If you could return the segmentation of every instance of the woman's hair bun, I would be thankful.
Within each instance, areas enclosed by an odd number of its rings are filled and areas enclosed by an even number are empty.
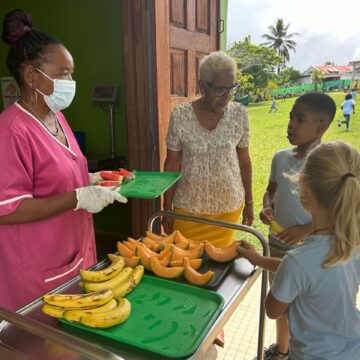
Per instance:
[[[3,27],[2,38],[4,42],[11,46],[17,42],[25,33],[32,29],[33,23],[33,19],[31,15],[19,9],[15,9],[8,13],[5,17],[3,23]]]

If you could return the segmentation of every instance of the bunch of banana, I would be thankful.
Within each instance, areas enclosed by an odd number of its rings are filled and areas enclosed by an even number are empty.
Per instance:
[[[83,270],[83,269],[79,271],[80,275],[84,280],[92,282],[101,282],[109,280],[115,277],[124,268],[125,264],[125,260],[120,256],[119,256],[114,259],[114,260],[109,266],[104,269],[96,271],[87,270]]]
[[[131,291],[137,286],[140,281],[142,277],[144,272],[144,267],[141,265],[137,265],[134,269],[130,267],[125,267],[121,269],[121,271],[117,272],[116,275],[108,280],[96,282],[87,280],[96,278],[94,279],[104,278],[97,275],[91,275],[91,271],[80,271],[80,274],[84,281],[79,283],[79,284],[83,289],[86,293],[90,293],[106,289],[110,289],[113,293],[113,297],[116,299],[121,298]],[[109,267],[103,270],[104,271],[114,266],[120,262],[124,262],[124,260],[121,256],[117,256],[112,260],[112,264],[109,265]],[[92,271],[98,273],[102,271],[98,271]]]
[[[105,328],[120,324],[127,320],[129,318],[131,311],[131,304],[126,298],[122,298],[114,301],[117,302],[117,306],[113,309],[109,311],[102,313],[86,313],[80,316],[80,321],[81,324],[96,328]]]
[[[113,298],[113,294],[111,290],[106,289],[101,291],[85,294],[50,294],[44,295],[42,299],[45,303],[42,308],[42,311],[46,314],[57,318],[62,317],[67,310],[88,310],[97,309],[108,304]]]

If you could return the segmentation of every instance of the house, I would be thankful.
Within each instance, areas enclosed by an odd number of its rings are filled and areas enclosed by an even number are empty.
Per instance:
[[[306,70],[304,72],[298,82],[300,85],[313,83],[313,79],[312,75],[313,71],[317,70],[321,72],[324,76],[323,81],[325,82],[335,80],[351,80],[352,77],[353,67],[350,63],[349,65],[312,65]],[[360,59],[359,62],[360,65]]]
[[[351,66],[352,64],[352,69],[353,69],[351,77],[352,83],[352,87],[357,88],[359,88],[360,86],[360,58],[359,58],[350,62]]]

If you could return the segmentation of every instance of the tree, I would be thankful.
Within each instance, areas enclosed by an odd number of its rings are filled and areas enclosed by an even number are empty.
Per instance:
[[[326,65],[334,66],[336,64],[332,61],[327,61],[323,64]]]
[[[255,92],[266,88],[268,83],[275,75],[274,69],[283,64],[283,58],[277,55],[274,50],[266,46],[253,44],[251,42],[250,36],[247,36],[241,41],[234,42],[230,47],[228,51],[229,55],[235,59],[238,71],[237,78],[240,84],[240,90],[243,87],[244,92],[252,91]]]
[[[292,67],[288,67],[283,71],[278,74],[278,77],[277,75],[279,85],[291,85],[295,83],[301,76],[301,72],[297,70]]]
[[[296,42],[291,38],[300,34],[296,33],[287,34],[290,24],[285,25],[283,19],[280,18],[276,20],[275,26],[268,26],[269,34],[263,34],[262,37],[268,41],[264,45],[268,46],[274,49],[278,54],[280,56],[284,58],[285,62],[289,62],[290,58],[290,50],[295,51]],[[278,74],[280,71],[280,67],[278,67]]]
[[[315,85],[315,91],[319,90],[318,89],[318,85],[324,77],[324,75],[320,70],[316,69],[310,73],[312,78]]]

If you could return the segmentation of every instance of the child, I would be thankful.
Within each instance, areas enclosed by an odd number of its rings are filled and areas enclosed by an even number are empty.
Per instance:
[[[360,154],[355,148],[340,141],[320,144],[310,152],[300,173],[300,197],[303,207],[311,214],[314,229],[301,246],[292,250],[282,259],[261,256],[250,243],[242,241],[239,250],[240,255],[248,258],[251,263],[277,273],[266,299],[265,306],[268,317],[277,319],[287,313],[290,330],[290,360],[358,360],[360,352],[360,312],[356,307],[356,298],[360,282]]]
[[[297,98],[290,114],[290,118],[287,130],[288,137],[290,144],[295,146],[276,153],[272,161],[269,183],[263,198],[263,208],[259,215],[262,223],[269,224],[274,218],[285,230],[277,235],[270,231],[269,242],[271,256],[282,258],[288,250],[292,248],[310,234],[313,229],[311,218],[301,205],[298,194],[294,191],[294,184],[285,174],[298,172],[301,168],[308,150],[320,143],[322,136],[329,126],[335,115],[336,105],[332,98],[327,95],[319,93],[307,93]],[[276,320],[277,336],[277,342],[265,350],[264,360],[288,359],[289,333],[286,316]],[[270,283],[273,279],[273,274],[269,274]]]
[[[272,101],[270,109],[268,113],[272,112],[272,111],[276,112],[278,108],[276,104],[276,101],[274,97],[272,100]]]
[[[353,112],[355,115],[355,103],[353,99],[351,94],[347,94],[345,97],[345,101],[342,103],[341,108],[343,111],[344,119],[346,120],[340,121],[342,120],[338,120],[338,127],[340,127],[342,123],[346,124],[346,131],[349,131],[349,126],[350,116]]]

